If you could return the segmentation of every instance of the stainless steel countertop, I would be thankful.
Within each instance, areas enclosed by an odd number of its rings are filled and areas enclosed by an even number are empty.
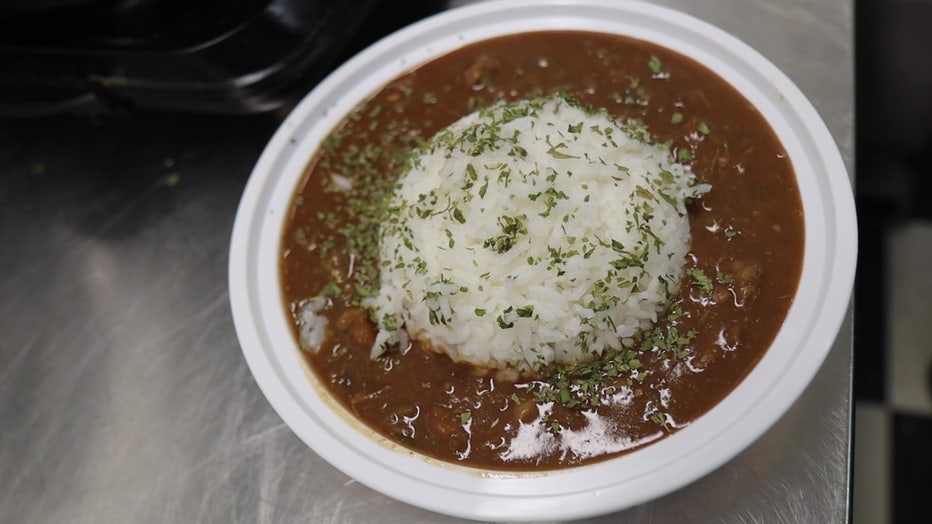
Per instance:
[[[0,471],[0,521],[13,523],[52,522],[445,522],[453,520],[390,500],[347,478],[310,451],[278,418],[251,378],[234,334],[227,296],[227,248],[236,205],[251,168],[278,122],[275,118],[227,118],[153,116],[106,120],[66,119],[0,122]],[[848,520],[851,422],[851,314],[826,362],[806,392],[770,431],[736,458],[703,479],[662,499],[591,522],[835,522]],[[853,173],[853,17],[851,0],[662,0],[735,34],[767,56],[799,85],[825,119]]]

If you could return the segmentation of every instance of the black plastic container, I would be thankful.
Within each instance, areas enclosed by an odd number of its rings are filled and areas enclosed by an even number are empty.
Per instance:
[[[0,0],[0,116],[38,116],[57,113],[123,113],[138,110],[167,110],[227,114],[248,114],[272,111],[294,103],[329,70],[377,1],[367,0]]]

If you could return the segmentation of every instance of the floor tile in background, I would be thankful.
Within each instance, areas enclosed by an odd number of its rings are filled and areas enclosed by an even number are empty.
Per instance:
[[[891,522],[892,464],[891,415],[882,403],[858,402],[855,408],[853,508],[853,524],[886,524]]]
[[[888,405],[898,412],[932,415],[932,340],[929,333],[932,326],[932,222],[914,222],[893,228],[890,232],[886,251],[888,259],[887,272],[887,341],[886,384]],[[862,323],[871,319],[861,318]]]

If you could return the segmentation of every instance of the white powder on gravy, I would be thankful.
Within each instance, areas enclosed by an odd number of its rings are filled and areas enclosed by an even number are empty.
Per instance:
[[[667,149],[653,144],[643,126],[619,123],[603,112],[588,112],[569,99],[558,97],[496,105],[468,115],[437,134],[413,158],[399,181],[380,232],[380,288],[377,296],[366,301],[379,325],[372,357],[412,338],[459,361],[489,368],[527,370],[553,363],[576,363],[633,344],[633,338],[655,322],[677,290],[689,244],[689,222],[684,201],[709,189],[697,183],[689,168],[673,162]]]

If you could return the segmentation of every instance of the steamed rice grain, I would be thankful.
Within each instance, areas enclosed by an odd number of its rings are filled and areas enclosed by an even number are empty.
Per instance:
[[[646,129],[634,123],[618,123],[603,112],[586,111],[571,100],[558,96],[492,106],[469,115],[437,134],[413,158],[398,183],[380,232],[380,287],[377,296],[365,301],[378,325],[373,358],[398,345],[403,334],[458,361],[489,368],[537,369],[552,363],[572,363],[588,360],[634,343],[632,339],[655,322],[677,290],[689,244],[689,225],[685,202],[707,190],[684,165],[673,162],[667,149],[650,143]]]

